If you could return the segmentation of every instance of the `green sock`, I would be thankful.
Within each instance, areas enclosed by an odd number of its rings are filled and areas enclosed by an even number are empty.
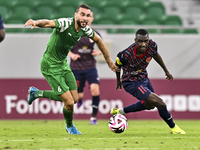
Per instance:
[[[38,98],[42,97],[43,98],[47,98],[53,100],[62,102],[62,99],[57,95],[55,95],[53,91],[44,91],[38,90],[36,94],[37,99]]]
[[[63,107],[63,113],[65,120],[66,123],[68,128],[73,126],[72,119],[73,121],[73,111],[70,111],[66,110],[64,106]]]

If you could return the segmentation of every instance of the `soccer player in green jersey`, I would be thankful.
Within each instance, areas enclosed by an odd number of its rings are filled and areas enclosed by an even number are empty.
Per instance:
[[[90,18],[91,10],[89,6],[85,4],[81,4],[77,9],[75,13],[75,17],[71,18],[63,18],[52,20],[45,20],[47,19],[39,20],[34,20],[30,19],[26,22],[24,26],[32,26],[31,29],[35,28],[36,26],[46,28],[54,28],[45,52],[41,60],[41,72],[48,82],[52,89],[52,91],[42,91],[34,87],[30,87],[29,89],[28,104],[31,105],[34,100],[41,97],[46,98],[57,101],[64,101],[63,113],[66,123],[66,131],[70,134],[81,134],[76,128],[73,123],[73,110],[74,104],[78,101],[78,97],[77,86],[75,78],[66,60],[68,53],[71,49],[82,36],[86,36],[90,38],[95,41],[97,45],[102,52],[107,63],[111,70],[115,72],[120,70],[111,59],[105,45],[102,40],[95,31],[90,28],[87,24]]]

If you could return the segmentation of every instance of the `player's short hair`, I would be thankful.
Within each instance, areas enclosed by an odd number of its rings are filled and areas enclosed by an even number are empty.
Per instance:
[[[90,10],[92,9],[86,4],[82,4],[78,6],[76,10],[77,13],[79,10],[79,8],[91,9]]]
[[[147,30],[143,29],[139,29],[138,31],[137,29],[136,35],[137,37],[137,34],[144,35],[149,34]]]

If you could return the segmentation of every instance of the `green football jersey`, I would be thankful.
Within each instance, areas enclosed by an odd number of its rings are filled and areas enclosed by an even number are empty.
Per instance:
[[[82,36],[86,36],[90,38],[93,38],[94,36],[94,32],[88,25],[85,27],[80,29],[79,32],[76,31],[75,26],[75,19],[73,18],[59,18],[61,19],[56,19],[54,20],[56,25],[54,30],[53,31],[47,46],[47,48],[45,52],[46,53],[48,54],[48,57],[52,57],[50,59],[55,62],[60,61],[64,61],[66,58],[68,54],[68,53],[75,44],[79,41]]]

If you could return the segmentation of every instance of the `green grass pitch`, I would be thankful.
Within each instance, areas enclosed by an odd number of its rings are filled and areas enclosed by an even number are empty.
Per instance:
[[[111,132],[108,126],[108,120],[98,120],[98,125],[90,125],[89,120],[75,120],[74,123],[79,130],[84,135],[69,135],[65,130],[65,125],[64,120],[0,120],[0,150],[8,149],[23,150],[36,150],[34,149],[43,150],[195,150],[200,149],[200,120],[175,120],[179,127],[186,131],[186,135],[174,135],[170,134],[170,130],[168,126],[161,120],[128,120],[128,128],[124,133],[118,134]]]

